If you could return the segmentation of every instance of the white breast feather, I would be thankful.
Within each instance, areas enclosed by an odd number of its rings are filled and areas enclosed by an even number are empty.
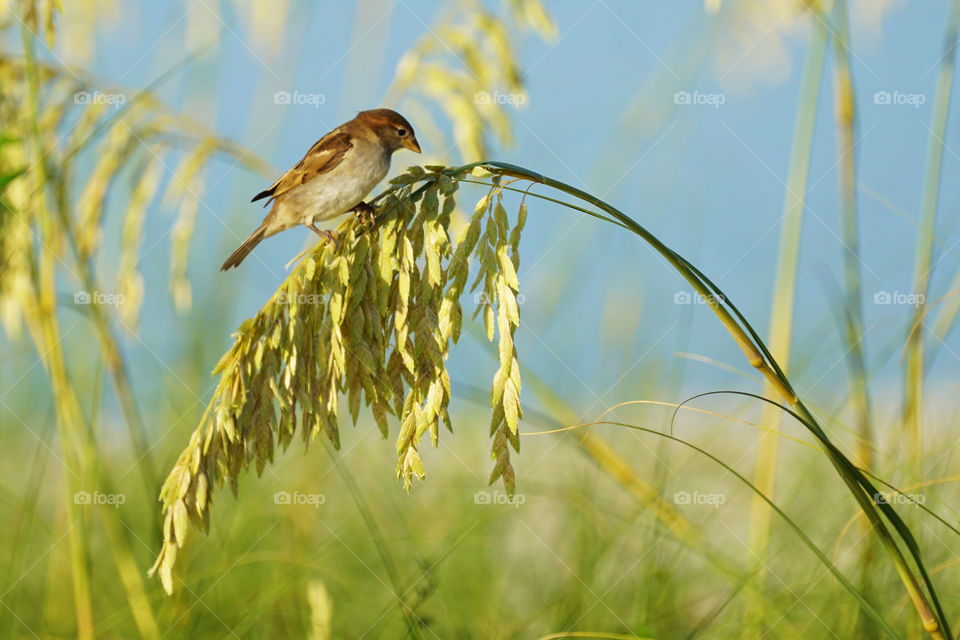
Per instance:
[[[338,217],[359,203],[388,174],[390,163],[390,156],[368,141],[358,140],[355,147],[346,153],[341,163],[330,172],[315,177],[285,194],[275,221],[276,225],[284,229],[309,222],[310,217],[314,222]]]

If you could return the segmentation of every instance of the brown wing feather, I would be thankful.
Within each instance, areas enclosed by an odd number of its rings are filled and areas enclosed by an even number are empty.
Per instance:
[[[280,196],[317,175],[328,172],[338,166],[346,154],[353,146],[349,134],[341,130],[337,129],[318,140],[298,163],[277,180],[272,186],[256,195],[251,201],[256,201],[269,196],[271,200]]]

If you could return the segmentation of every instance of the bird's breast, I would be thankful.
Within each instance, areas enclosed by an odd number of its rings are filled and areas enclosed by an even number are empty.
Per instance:
[[[329,172],[317,176],[291,191],[290,204],[307,212],[316,220],[322,220],[339,216],[357,205],[386,175],[389,170],[390,157],[379,149],[368,149],[361,146],[350,150],[339,165]]]

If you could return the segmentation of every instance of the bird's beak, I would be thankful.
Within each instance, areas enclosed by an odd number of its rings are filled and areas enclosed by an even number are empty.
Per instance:
[[[403,146],[408,149],[417,153],[421,153],[421,149],[419,144],[415,137],[411,136],[403,141]]]

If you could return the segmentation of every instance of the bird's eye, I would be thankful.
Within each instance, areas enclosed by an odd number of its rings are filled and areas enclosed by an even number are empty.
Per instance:
[[[400,137],[403,137],[407,135],[407,133],[406,129],[402,128],[398,128],[397,132]]]

